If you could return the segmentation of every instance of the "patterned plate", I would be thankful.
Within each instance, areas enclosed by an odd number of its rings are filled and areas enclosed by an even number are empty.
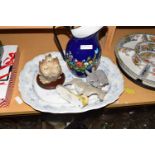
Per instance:
[[[39,55],[32,60],[26,63],[26,64],[24,68],[21,72],[19,78],[19,90],[24,101],[35,109],[43,112],[56,113],[76,113],[85,112],[89,110],[102,108],[103,107],[111,103],[112,103],[119,98],[124,89],[124,81],[122,76],[119,70],[115,64],[113,64],[109,58],[103,57],[101,58],[101,62],[98,69],[102,69],[106,74],[108,78],[110,85],[110,86],[103,102],[100,102],[96,95],[92,95],[89,99],[89,104],[83,108],[79,108],[75,106],[74,107],[74,103],[69,103],[60,97],[55,90],[45,90],[40,88],[36,83],[36,76],[38,73],[38,65],[39,61],[43,59],[46,55]],[[60,53],[56,52],[51,52],[52,56],[57,57],[59,59],[62,69],[65,74],[66,79],[65,83],[71,80],[74,76],[69,70],[66,64],[61,57]],[[82,79],[85,81],[84,77]]]
[[[143,61],[147,63],[150,63],[151,65],[155,66],[155,42],[141,42],[137,44],[135,48],[136,54],[138,55],[142,62]]]
[[[124,71],[125,72],[132,78],[135,80],[141,80],[141,83],[150,87],[155,88],[155,35],[145,34],[132,34],[134,35],[129,35],[121,39],[116,48],[115,49],[115,53],[118,60],[119,64]]]

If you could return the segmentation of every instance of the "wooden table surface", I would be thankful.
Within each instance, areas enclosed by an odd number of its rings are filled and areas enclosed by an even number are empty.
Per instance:
[[[25,103],[21,104],[19,104],[15,101],[15,97],[20,96],[20,94],[18,90],[18,79],[20,71],[22,70],[26,62],[30,60],[36,56],[50,51],[56,51],[58,50],[53,40],[53,35],[51,30],[49,29],[39,29],[37,30],[14,30],[0,30],[0,39],[4,45],[17,45],[19,46],[20,58],[19,66],[17,72],[17,76],[13,93],[10,105],[6,108],[0,108],[0,115],[8,115],[27,114],[31,114],[38,113],[38,112],[26,104]],[[155,91],[146,89],[139,86],[134,83],[128,79],[123,75],[125,80],[125,90],[124,92],[116,102],[108,106],[109,107],[119,107],[136,105],[151,104],[155,104]],[[114,47],[119,39],[123,36],[130,33],[137,31],[140,32],[140,30],[138,29],[122,29],[118,29],[115,33],[114,40],[113,38],[112,46],[104,51],[102,51],[105,56],[107,56],[112,59],[115,64],[116,60],[114,53]],[[64,49],[68,41],[68,37],[65,35],[60,35],[60,39],[64,47]],[[104,36],[100,41],[102,48],[103,50],[104,48],[104,44],[105,40]],[[155,29],[152,30],[151,33],[155,33]]]

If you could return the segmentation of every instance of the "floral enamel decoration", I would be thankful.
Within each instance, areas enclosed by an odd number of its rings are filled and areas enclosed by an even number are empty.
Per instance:
[[[84,72],[87,70],[92,70],[90,69],[94,66],[97,66],[98,62],[98,58],[99,59],[97,55],[99,54],[99,49],[97,48],[94,53],[94,57],[87,57],[87,59],[84,59],[81,61],[73,57],[71,52],[68,52],[66,57],[66,61],[69,67],[77,71],[78,72],[86,73]]]

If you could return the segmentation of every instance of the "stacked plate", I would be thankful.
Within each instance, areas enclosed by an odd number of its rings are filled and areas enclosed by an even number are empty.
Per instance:
[[[39,71],[39,65],[38,67],[39,61],[40,61],[45,58],[45,56],[49,54],[49,53],[46,54],[40,55],[38,56],[26,63],[23,69],[20,74],[19,79],[19,90],[21,94],[21,96],[25,103],[29,104],[31,106],[35,109],[43,112],[56,113],[76,113],[85,112],[90,110],[97,109],[101,108],[117,100],[122,93],[124,89],[124,81],[122,76],[118,68],[117,67],[109,58],[105,57],[101,57],[101,61],[99,66],[98,69],[103,70],[107,76],[109,83],[106,96],[105,95],[104,101],[100,101],[95,94],[89,97],[89,104],[83,108],[79,108],[72,103],[70,103],[65,100],[59,96],[55,89],[51,90],[46,90],[38,86],[37,82],[36,81],[36,76],[38,75]],[[63,60],[59,52],[51,52],[51,55],[58,58],[64,74],[65,74],[66,79],[65,81],[66,83],[76,77],[71,73],[66,64]],[[87,80],[84,78],[81,79],[85,82]]]
[[[150,87],[155,88],[155,35],[147,34],[132,34],[122,38],[115,49],[115,53],[118,60],[119,64],[124,71],[125,72],[132,78],[135,80],[140,80],[143,85],[146,85]]]

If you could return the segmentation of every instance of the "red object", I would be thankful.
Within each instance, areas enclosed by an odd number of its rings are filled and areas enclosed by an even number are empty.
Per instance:
[[[83,63],[82,62],[78,62],[75,64],[79,67],[83,67]]]
[[[2,108],[3,106],[3,108],[9,105],[7,104],[6,100],[0,100],[0,108]]]
[[[0,71],[1,70],[9,66],[13,65],[13,64],[15,57],[15,53],[11,52],[10,54],[9,52],[9,58],[6,58],[4,61],[4,65],[0,67]],[[7,62],[7,60],[8,60],[8,61]]]
[[[5,82],[0,82],[0,85],[5,85]]]
[[[15,83],[16,71],[18,65],[19,59],[19,52],[17,49],[16,53],[11,52],[9,53],[9,57],[4,60],[3,64],[4,65],[0,67],[0,71],[1,70],[5,68],[13,65],[12,71],[11,72],[6,74],[2,76],[0,76],[0,79],[4,79],[3,78],[8,76],[10,73],[10,77],[9,84],[7,90],[6,98],[4,99],[0,99],[0,108],[3,108],[8,106],[10,102],[12,95],[14,84]],[[0,83],[0,87],[2,85],[6,85],[5,82],[1,81]]]
[[[2,76],[0,76],[0,80],[4,78],[5,77],[9,76],[9,73],[6,74]]]

